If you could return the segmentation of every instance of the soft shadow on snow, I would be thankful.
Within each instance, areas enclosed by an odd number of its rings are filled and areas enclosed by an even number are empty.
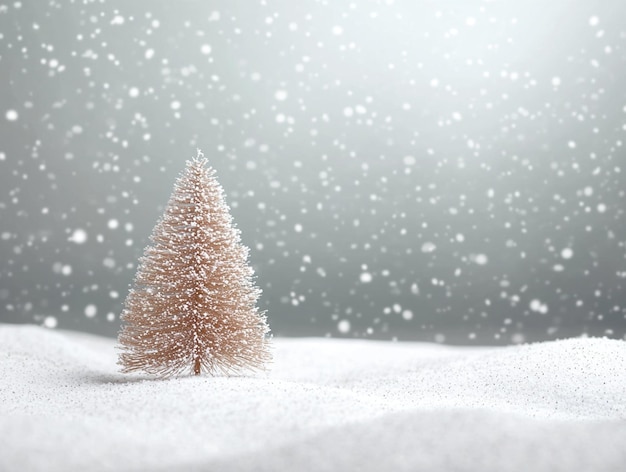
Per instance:
[[[110,374],[95,373],[91,374],[86,374],[80,377],[85,381],[83,383],[100,385],[123,384],[130,384],[151,381],[157,381],[161,379],[155,379],[137,376],[126,376],[122,374]]]

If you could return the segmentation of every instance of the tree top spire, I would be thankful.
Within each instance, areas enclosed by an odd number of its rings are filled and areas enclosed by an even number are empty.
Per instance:
[[[201,161],[206,161],[204,154],[200,148],[197,148],[197,153],[194,159],[196,161],[200,160]]]

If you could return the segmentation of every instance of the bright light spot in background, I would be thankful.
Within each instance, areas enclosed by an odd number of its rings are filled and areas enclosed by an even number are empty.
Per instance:
[[[343,28],[340,26],[334,26],[332,30],[333,34],[336,35],[341,35],[343,32]]]
[[[573,256],[573,250],[570,248],[564,248],[561,252],[561,257],[564,259],[571,259]]]
[[[204,44],[203,46],[202,44],[201,50],[202,54],[208,55],[209,54],[212,52],[212,49],[210,45],[206,44]]]
[[[84,230],[79,228],[79,229],[74,230],[74,231],[69,239],[69,241],[71,241],[77,244],[82,244],[86,242],[88,238],[87,232]]]
[[[373,279],[371,273],[367,272],[362,272],[364,273],[360,274],[360,279],[361,283],[370,283]]]
[[[288,95],[287,91],[283,90],[277,90],[274,95],[275,99],[279,101],[284,101],[287,99]]]
[[[422,244],[421,251],[424,253],[430,253],[435,251],[436,250],[436,246],[434,243],[430,242],[426,242]]]
[[[413,156],[405,156],[403,159],[404,164],[407,166],[411,166],[416,164],[416,158]]]
[[[97,308],[94,304],[90,304],[85,307],[84,313],[86,317],[91,318],[95,317],[97,313]]]
[[[347,320],[342,320],[338,322],[337,328],[340,333],[345,334],[349,332],[351,327],[350,322]]]
[[[543,314],[547,314],[548,310],[548,306],[537,299],[533,299],[530,303],[529,306],[532,311],[537,312]]]
[[[44,318],[43,325],[44,327],[52,329],[56,327],[58,323],[57,319],[53,316],[47,316]]]
[[[5,116],[8,121],[16,121],[18,118],[18,114],[16,110],[15,110],[12,109],[7,111]]]
[[[599,19],[597,16],[593,16],[589,18],[589,25],[592,26],[597,26],[599,23]]]
[[[60,262],[56,262],[52,265],[52,269],[55,274],[60,274],[66,276],[67,276],[71,275],[72,271],[72,267],[70,265],[66,264],[65,265]]]
[[[470,256],[470,258],[475,264],[480,265],[486,265],[488,262],[488,257],[484,254],[474,254]]]
[[[137,87],[133,87],[129,89],[129,96],[133,98],[139,96],[139,90]]]

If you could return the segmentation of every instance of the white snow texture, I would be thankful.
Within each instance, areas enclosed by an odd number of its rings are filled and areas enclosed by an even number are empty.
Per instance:
[[[427,344],[325,339],[274,339],[274,363],[270,372],[242,377],[189,377],[161,380],[118,374],[115,340],[30,326],[0,325],[0,471],[127,471],[136,470],[285,471],[623,471],[626,458],[626,346],[623,341],[588,338],[502,348],[458,348]]]

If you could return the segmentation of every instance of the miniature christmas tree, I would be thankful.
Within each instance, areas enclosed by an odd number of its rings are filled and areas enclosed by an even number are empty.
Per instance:
[[[156,225],[151,236],[152,245],[147,247],[140,261],[133,288],[129,292],[121,317],[123,325],[119,335],[120,350],[119,362],[124,372],[142,371],[164,377],[178,375],[185,372],[230,373],[245,369],[260,369],[271,359],[267,334],[269,330],[265,316],[256,306],[260,291],[253,282],[253,271],[248,262],[248,249],[240,243],[240,231],[235,228],[221,188],[200,150],[195,158],[187,162],[186,168],[177,181],[163,216]]]

